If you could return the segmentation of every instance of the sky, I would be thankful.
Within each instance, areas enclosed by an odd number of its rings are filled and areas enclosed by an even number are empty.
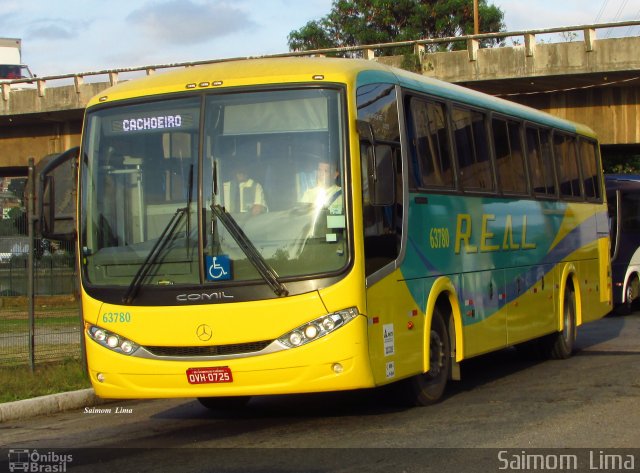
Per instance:
[[[38,76],[98,71],[109,69],[237,57],[257,56],[288,52],[287,35],[310,21],[319,19],[330,12],[333,0],[0,0],[0,37],[22,38],[22,61]],[[512,31],[640,19],[640,0],[487,0],[503,11],[507,30]],[[617,28],[616,36],[640,35],[640,27]],[[598,30],[598,37],[610,36],[612,31]]]

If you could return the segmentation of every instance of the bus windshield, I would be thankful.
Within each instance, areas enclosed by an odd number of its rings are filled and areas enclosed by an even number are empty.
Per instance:
[[[288,90],[253,91],[172,98],[100,108],[87,114],[82,154],[80,232],[84,280],[91,286],[129,286],[128,297],[142,285],[206,285],[263,282],[280,287],[280,280],[327,276],[344,268],[349,258],[345,212],[344,104],[340,89],[300,88]]]

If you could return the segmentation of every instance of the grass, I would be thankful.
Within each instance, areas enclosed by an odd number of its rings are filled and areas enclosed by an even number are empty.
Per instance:
[[[31,398],[45,395],[88,388],[90,384],[88,377],[84,370],[82,361],[78,359],[69,359],[62,361],[36,364],[35,371],[31,372],[28,365],[0,367],[0,402],[7,402]]]
[[[57,309],[62,310],[77,309],[79,307],[79,303],[74,296],[67,295],[63,296],[35,296],[34,303],[37,310],[48,309],[48,310]],[[4,297],[0,297],[0,307],[7,309],[19,309],[26,310],[28,300],[26,296],[8,296]]]
[[[50,314],[47,316],[36,315],[35,320],[35,324],[36,330],[41,329],[54,330],[56,329],[70,331],[81,328],[81,324],[77,315],[52,316]],[[0,329],[3,333],[28,332],[29,328],[29,321],[27,316],[22,316],[18,317],[0,317]]]
[[[0,403],[30,398],[91,387],[82,362],[76,355],[80,352],[79,343],[70,345],[71,335],[81,330],[79,315],[79,303],[74,296],[36,296],[34,303],[36,315],[36,334],[47,334],[46,344],[40,338],[36,344],[36,360],[45,358],[68,356],[64,361],[48,362],[37,362],[34,373],[24,361],[28,356],[28,347],[24,346],[24,341],[9,343],[13,337],[28,334],[27,298],[22,296],[0,297],[0,334],[4,335],[6,347],[0,347],[3,351],[0,355]]]

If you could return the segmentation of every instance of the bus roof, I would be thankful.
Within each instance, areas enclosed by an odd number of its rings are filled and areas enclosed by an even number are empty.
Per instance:
[[[576,132],[595,138],[595,133],[586,126],[565,120],[532,108],[456,85],[368,60],[337,58],[299,57],[230,60],[165,72],[121,83],[106,90],[89,102],[89,107],[101,103],[147,96],[181,92],[187,90],[203,90],[264,84],[301,83],[317,82],[344,83],[357,87],[374,83],[391,83],[448,100],[452,100],[572,132]]]
[[[607,190],[631,190],[636,191],[640,190],[640,175],[636,174],[605,174],[605,182]]]

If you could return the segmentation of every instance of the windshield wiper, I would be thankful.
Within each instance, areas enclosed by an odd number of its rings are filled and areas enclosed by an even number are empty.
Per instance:
[[[287,288],[278,280],[278,275],[272,267],[268,264],[263,256],[256,248],[235,220],[221,205],[215,203],[211,205],[211,210],[236,242],[263,279],[278,296],[287,296],[289,293]]]
[[[193,184],[194,166],[195,165],[191,164],[189,169],[188,186],[188,194],[186,211],[187,213],[187,217],[185,237],[187,248],[187,252],[190,246],[191,219],[191,206],[193,198]]]
[[[172,237],[181,221],[184,216],[189,213],[189,206],[182,208],[178,208],[168,223],[143,262],[130,284],[122,299],[124,304],[130,304],[135,298],[144,280],[148,274],[151,267],[156,261],[158,257],[162,252]]]
[[[178,208],[166,226],[142,264],[134,277],[122,299],[124,304],[130,304],[135,298],[140,288],[150,269],[164,249],[166,245],[172,237],[181,221],[183,216],[187,217],[185,238],[188,252],[189,246],[192,197],[193,173],[194,167],[191,163],[188,180],[189,181],[187,207],[182,208]]]

